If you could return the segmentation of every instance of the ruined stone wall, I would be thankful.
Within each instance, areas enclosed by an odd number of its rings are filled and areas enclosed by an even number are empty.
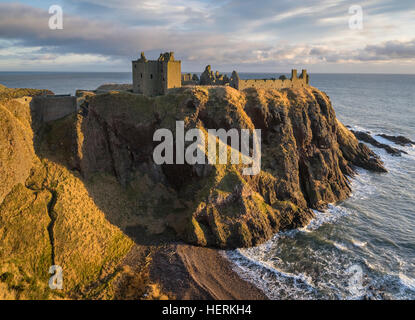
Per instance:
[[[238,74],[234,71],[231,78],[230,82],[230,86],[234,87],[235,89],[242,90],[249,88],[264,89],[266,90],[271,89],[278,89],[276,90],[287,88],[297,88],[295,89],[306,87],[308,86],[309,78],[307,74],[306,70],[302,70],[300,77],[297,76],[297,70],[292,70],[291,79],[255,79],[243,80],[239,78]]]
[[[181,82],[182,86],[194,85],[198,85],[199,83],[199,79],[197,75],[196,74],[186,73],[181,75]]]
[[[34,118],[41,123],[50,121],[57,120],[77,111],[77,101],[75,96],[38,96],[32,98],[31,104],[31,108]]]
[[[228,85],[230,80],[226,74],[220,74],[219,71],[213,72],[210,65],[207,65],[203,73],[201,74],[200,79],[200,85]]]
[[[243,90],[251,87],[261,89],[276,89],[291,88],[292,86],[292,81],[288,79],[286,80],[262,80],[256,79],[254,80],[239,80],[239,90]]]
[[[164,94],[167,93],[168,89],[181,87],[182,82],[181,79],[181,61],[170,61],[166,63],[167,75],[166,79],[167,83],[165,85],[164,90]]]
[[[192,74],[190,73],[186,73],[181,75],[182,82],[187,82],[192,81]]]

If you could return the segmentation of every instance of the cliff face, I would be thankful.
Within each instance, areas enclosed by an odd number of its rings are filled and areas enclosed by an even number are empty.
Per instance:
[[[153,253],[151,247],[161,239],[175,241],[180,239],[193,244],[226,248],[252,246],[271,238],[275,232],[305,226],[313,217],[313,209],[322,209],[329,203],[344,199],[350,194],[349,177],[353,175],[353,165],[381,172],[385,171],[378,157],[337,120],[329,99],[325,94],[313,88],[297,90],[269,91],[250,89],[241,92],[228,87],[189,87],[172,90],[168,95],[152,98],[126,93],[86,94],[79,113],[42,125],[34,121],[31,111],[31,97],[44,91],[0,89],[0,298],[27,299],[75,297],[79,298],[142,297],[165,298],[157,285],[151,282],[149,268]],[[153,134],[159,127],[174,131],[178,120],[184,121],[185,129],[199,128],[207,135],[207,129],[262,129],[262,170],[255,176],[242,175],[243,165],[226,164],[186,165],[156,165],[153,160]],[[51,291],[48,286],[49,266],[59,264],[65,271],[64,291]],[[111,284],[118,282],[128,286],[119,290]]]
[[[180,88],[165,96],[150,98],[139,95],[113,93],[87,97],[77,121],[76,156],[71,165],[79,170],[85,178],[100,174],[115,175],[120,184],[129,189],[134,213],[137,218],[127,226],[133,227],[137,223],[152,233],[161,233],[172,227],[181,239],[196,244],[229,248],[254,245],[269,239],[275,232],[305,226],[314,215],[310,209],[322,209],[329,203],[344,199],[351,193],[348,177],[353,175],[353,165],[381,172],[385,171],[379,158],[353,136],[337,119],[328,97],[315,88],[282,91],[249,89],[241,92],[228,87],[197,88]],[[242,176],[242,167],[237,165],[155,165],[151,157],[154,149],[153,134],[157,128],[168,128],[175,132],[175,123],[183,119],[186,129],[258,129],[262,129],[262,171],[256,176]]]
[[[31,112],[31,96],[44,93],[39,90],[22,90],[4,89],[0,94],[0,299],[56,299],[68,297],[92,297],[104,291],[103,278],[109,283],[115,265],[132,247],[133,243],[120,229],[108,222],[104,214],[91,198],[78,173],[66,169],[59,161],[50,161],[48,157],[34,141],[40,132],[32,129],[39,126],[33,123]],[[68,133],[65,129],[72,128],[75,115],[51,125],[49,134],[45,135],[44,146],[48,152],[57,153],[65,149],[64,136]],[[64,271],[64,290],[51,290],[48,285],[50,276],[49,269],[53,265],[60,265]],[[51,150],[55,141],[59,149]],[[63,155],[70,157],[69,151]]]

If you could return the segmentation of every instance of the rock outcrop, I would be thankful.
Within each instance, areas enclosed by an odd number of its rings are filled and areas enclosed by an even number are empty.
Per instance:
[[[397,156],[401,156],[402,153],[407,155],[407,152],[390,146],[386,144],[381,143],[374,138],[373,138],[369,132],[357,131],[355,131],[351,130],[356,137],[356,138],[360,140],[368,143],[376,147],[384,149],[386,152],[392,155]],[[401,139],[400,139],[397,141],[406,141]]]
[[[136,202],[141,203],[151,200],[151,208],[140,207],[141,213],[152,221],[151,230],[156,223],[158,232],[172,227],[181,239],[195,244],[230,248],[254,245],[269,239],[275,232],[305,226],[313,216],[311,209],[324,209],[327,204],[344,199],[350,194],[349,176],[353,175],[353,165],[380,172],[385,172],[382,162],[369,148],[358,142],[351,132],[336,120],[335,113],[327,96],[315,88],[297,90],[269,91],[250,89],[241,92],[229,87],[203,88],[180,88],[165,96],[152,98],[124,93],[101,95],[88,97],[82,108],[84,114],[78,118],[77,160],[74,164],[86,178],[98,173],[114,174],[122,186],[136,186]],[[154,131],[161,127],[175,131],[175,120],[184,120],[186,129],[197,127],[201,129],[262,129],[262,171],[256,176],[243,176],[238,165],[154,165],[152,154],[155,145],[152,138]],[[159,197],[154,197],[155,188],[161,192]]]
[[[379,136],[391,141],[399,145],[404,146],[411,146],[415,145],[415,142],[403,136],[396,136],[384,134],[380,134]]]

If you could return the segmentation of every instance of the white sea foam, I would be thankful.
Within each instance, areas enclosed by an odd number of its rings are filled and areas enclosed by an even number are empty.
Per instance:
[[[410,160],[415,160],[415,146],[408,146],[401,148],[408,153],[407,154],[403,154],[403,157],[406,157],[412,159]]]
[[[365,199],[369,198],[372,194],[376,193],[377,189],[375,184],[371,181],[372,179],[372,175],[366,170],[361,168],[357,168],[356,171],[357,175],[352,178],[351,181],[352,192],[351,196],[358,199]]]
[[[352,242],[354,246],[359,247],[361,248],[366,246],[367,244],[367,242],[363,242],[352,238],[351,241]]]
[[[333,241],[334,242],[332,242],[334,246],[338,249],[342,251],[350,251],[345,244]]]
[[[314,209],[315,216],[306,227],[299,230],[308,232],[316,230],[322,226],[322,225],[330,223],[334,223],[342,217],[349,215],[353,212],[352,211],[343,207],[339,206],[335,206],[329,203],[327,211],[321,212]]]
[[[409,277],[402,273],[399,273],[399,279],[401,284],[408,289],[412,291],[415,291],[415,279]]]
[[[332,241],[330,236],[324,236],[326,230],[316,231],[324,225],[337,223],[344,217],[357,214],[357,205],[329,205],[325,212],[314,211],[315,217],[308,225],[300,229],[277,233],[273,239],[257,247],[226,252],[226,257],[233,262],[235,270],[242,278],[253,283],[263,291],[270,299],[310,299],[323,298],[358,299],[364,297],[371,297],[376,299],[391,298],[402,298],[415,297],[415,280],[399,270],[406,270],[403,265],[396,266],[390,271],[390,265],[384,265],[372,251],[371,247],[367,248],[367,242],[360,239],[348,238]],[[356,176],[351,179],[352,199],[364,200],[371,199],[379,193],[384,192],[382,186],[377,186],[380,176],[359,168]],[[384,150],[370,146],[374,151],[380,155],[390,173],[390,177],[405,177],[408,173],[408,161],[415,160],[415,147],[395,146],[400,149],[404,150],[409,153],[400,157],[392,156]],[[349,276],[346,268],[356,263],[363,265],[364,283],[355,287],[348,284]],[[297,268],[299,261],[293,262],[285,257],[292,244],[295,252],[302,248],[303,252],[299,254],[298,259],[304,259],[304,264]],[[315,247],[314,239],[322,240],[332,245]],[[393,143],[380,137],[374,136],[378,141],[395,147]],[[356,252],[357,248],[366,248],[361,256]],[[308,238],[311,242],[303,248],[305,242]],[[356,130],[366,131],[364,128],[355,127]],[[301,254],[307,251],[307,257]]]
[[[389,145],[392,146],[396,145],[396,144],[389,140],[380,136],[380,134],[381,134],[383,133],[378,133],[371,136],[377,141],[383,144]]]
[[[358,125],[353,125],[351,126],[350,126],[352,130],[357,131],[369,132],[370,131],[366,128],[362,127]]]
[[[221,253],[235,265],[234,271],[238,273],[241,278],[254,284],[266,294],[271,299],[280,299],[279,291],[283,289],[285,298],[286,297],[297,299],[312,298],[310,294],[316,290],[312,283],[312,279],[302,273],[294,274],[281,270],[274,266],[272,266],[268,263],[261,260],[255,255],[251,255],[249,249],[239,249],[231,251],[224,251]]]

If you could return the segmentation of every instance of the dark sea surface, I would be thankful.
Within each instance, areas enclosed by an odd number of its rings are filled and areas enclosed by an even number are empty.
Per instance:
[[[77,89],[94,90],[99,86],[106,83],[132,83],[132,77],[131,73],[124,72],[114,73],[100,73],[96,72],[92,73],[73,72],[65,72],[61,73],[51,72],[0,72],[0,83],[10,88],[21,88],[48,89],[52,91],[56,94],[70,94],[74,95]]]
[[[378,174],[359,169],[358,174],[352,181],[353,195],[345,201],[331,205],[325,213],[316,212],[317,217],[306,228],[278,234],[270,241],[257,247],[223,252],[234,264],[236,270],[242,278],[252,282],[260,288],[272,299],[415,299],[415,148],[398,146],[376,135],[382,133],[406,136],[415,142],[415,75],[310,74],[310,80],[312,85],[327,93],[330,97],[339,120],[355,129],[370,131],[377,140],[404,150],[409,154],[398,157],[389,155],[383,149],[371,148],[381,156],[389,173]],[[58,94],[74,94],[76,89],[94,89],[104,83],[131,83],[131,73],[16,73],[0,72],[0,83],[10,87],[24,87],[49,89]],[[254,74],[240,73],[241,78],[277,78],[280,74]]]
[[[415,75],[311,74],[311,84],[329,94],[339,120],[355,129],[370,131],[378,141],[403,149],[409,154],[398,157],[389,155],[382,149],[371,147],[381,157],[390,173],[378,174],[359,169],[358,174],[352,181],[353,194],[347,201],[331,205],[325,214],[316,212],[317,218],[306,228],[276,235],[271,241],[254,248],[224,252],[235,263],[237,272],[245,279],[253,282],[272,299],[415,299],[415,147],[399,147],[376,135],[382,133],[406,136],[415,142]]]

